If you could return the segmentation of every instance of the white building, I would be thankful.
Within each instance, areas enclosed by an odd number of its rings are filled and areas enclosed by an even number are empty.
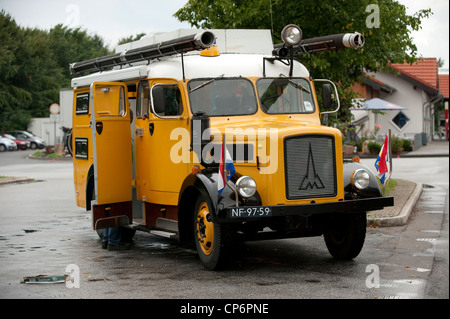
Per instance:
[[[390,128],[392,135],[413,140],[416,148],[425,144],[433,138],[434,126],[434,105],[444,99],[439,89],[438,63],[436,58],[425,58],[412,65],[406,64],[390,64],[392,72],[366,73],[364,84],[359,84],[354,87],[363,99],[370,100],[374,98],[379,98],[402,107],[404,109],[383,110],[375,112],[368,110],[353,110],[352,112],[358,124],[364,124],[364,128],[360,130],[358,136],[369,135],[374,131],[375,127],[379,127],[378,136],[385,136]]]

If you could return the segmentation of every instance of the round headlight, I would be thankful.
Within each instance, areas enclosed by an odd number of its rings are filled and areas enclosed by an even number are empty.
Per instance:
[[[256,182],[251,177],[247,176],[241,176],[237,181],[235,185],[236,190],[241,196],[246,198],[250,197],[254,195],[256,191]]]
[[[290,46],[294,46],[300,44],[300,43],[302,39],[302,31],[299,26],[292,24],[288,24],[290,25],[285,26],[282,31],[281,33],[281,37],[284,43]]]
[[[352,185],[356,188],[360,190],[362,190],[368,187],[370,180],[370,176],[368,172],[364,169],[357,169],[352,173],[351,180]]]

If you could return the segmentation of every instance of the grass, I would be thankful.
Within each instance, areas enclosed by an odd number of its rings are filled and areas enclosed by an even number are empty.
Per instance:
[[[54,153],[52,153],[47,155],[44,153],[40,151],[37,151],[30,156],[35,157],[40,157],[44,158],[44,157],[48,159],[54,159],[63,157],[64,156]]]
[[[45,153],[38,151],[34,153],[30,156],[35,157],[41,157],[45,156]]]
[[[389,179],[387,182],[386,186],[385,184],[385,196],[389,196],[389,195],[393,189],[394,190],[398,183],[395,179]],[[377,180],[379,184],[381,189],[382,189],[382,186],[378,177]]]
[[[49,154],[45,157],[51,159],[56,158],[60,158],[64,156],[58,154],[52,153],[50,154]]]

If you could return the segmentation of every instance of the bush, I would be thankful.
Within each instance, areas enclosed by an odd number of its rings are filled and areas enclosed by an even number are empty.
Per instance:
[[[403,139],[402,142],[403,149],[406,151],[412,151],[412,145],[411,140],[405,139]]]
[[[394,135],[391,139],[391,149],[393,154],[397,154],[401,151],[403,147],[403,143],[401,139],[395,136]]]
[[[370,154],[377,154],[379,153],[381,149],[381,145],[379,143],[375,141],[371,141],[370,143],[369,141],[368,147]]]

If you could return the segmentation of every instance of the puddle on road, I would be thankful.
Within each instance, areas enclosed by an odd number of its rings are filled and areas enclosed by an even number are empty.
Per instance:
[[[29,233],[40,232],[40,230],[28,229],[24,229],[22,230],[26,233]]]

